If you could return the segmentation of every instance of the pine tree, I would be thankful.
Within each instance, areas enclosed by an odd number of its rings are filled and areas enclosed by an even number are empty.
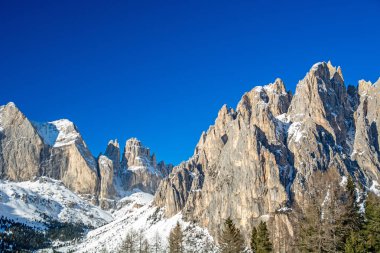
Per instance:
[[[270,242],[269,233],[265,222],[261,221],[258,227],[257,232],[257,253],[268,253],[272,251],[272,243]]]
[[[239,229],[238,229],[230,218],[228,218],[225,222],[219,239],[220,247],[222,253],[238,253],[243,251],[244,249],[244,241]]]
[[[364,226],[364,230],[363,232],[365,236],[366,246],[368,252],[380,252],[380,199],[374,193],[370,192],[368,195],[365,206],[365,213],[366,221]]]
[[[352,232],[346,241],[344,251],[346,253],[367,253],[364,241],[362,235],[361,231],[356,231],[358,232]]]
[[[169,252],[172,253],[180,253],[184,252],[183,249],[183,236],[182,229],[179,223],[177,221],[177,224],[172,230],[170,233],[169,238]]]
[[[363,216],[361,215],[359,206],[356,200],[356,193],[355,184],[350,176],[347,181],[346,187],[346,191],[344,200],[343,213],[341,216],[340,221],[341,227],[339,233],[340,238],[341,237],[340,249],[344,251],[345,244],[351,235],[351,234],[360,230],[364,222]]]
[[[253,227],[251,234],[251,240],[250,244],[252,252],[255,253],[257,252],[257,231],[256,227]]]
[[[265,222],[261,221],[257,228],[253,228],[251,236],[251,249],[253,253],[267,253],[272,252],[272,243],[270,242],[269,233]]]

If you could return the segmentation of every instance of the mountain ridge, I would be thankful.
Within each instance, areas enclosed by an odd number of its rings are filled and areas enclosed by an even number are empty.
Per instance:
[[[342,70],[328,62],[320,62],[313,65],[297,85],[295,93],[287,92],[283,81],[278,78],[268,85],[255,87],[243,94],[235,109],[223,105],[219,111],[213,125],[203,132],[194,150],[193,156],[175,166],[156,161],[156,156],[136,138],[127,139],[122,153],[117,139],[109,141],[104,153],[95,158],[88,149],[75,126],[64,120],[33,126],[12,102],[0,108],[0,142],[1,152],[0,161],[1,177],[17,181],[27,180],[35,176],[48,176],[61,180],[67,187],[105,210],[112,210],[119,205],[118,201],[136,188],[153,195],[149,205],[158,208],[162,214],[161,219],[169,219],[180,214],[183,221],[191,222],[205,229],[218,241],[218,230],[221,221],[231,217],[239,229],[246,235],[261,221],[266,221],[274,235],[273,242],[275,251],[289,252],[294,232],[294,219],[291,215],[295,206],[305,209],[310,203],[310,193],[316,190],[324,190],[335,185],[343,186],[344,180],[351,176],[364,191],[372,191],[379,195],[380,165],[380,107],[380,79],[374,83],[359,80],[358,87],[345,85]],[[21,164],[28,168],[20,174],[20,163],[14,163],[10,158],[24,153],[28,155],[21,158]],[[14,145],[20,133],[27,136],[22,145]],[[62,132],[66,133],[70,138],[57,141]],[[47,131],[53,124],[56,128],[51,136]],[[96,171],[91,166],[95,161]],[[289,238],[284,243],[280,238]],[[7,142],[14,146],[9,149]],[[14,124],[21,127],[13,128]]]

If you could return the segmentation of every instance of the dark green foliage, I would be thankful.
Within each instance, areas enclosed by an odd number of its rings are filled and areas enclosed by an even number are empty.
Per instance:
[[[267,253],[272,252],[272,244],[270,240],[269,232],[267,228],[266,223],[261,221],[257,228],[253,228],[251,236],[251,249],[253,253]]]
[[[50,223],[45,225],[49,228],[46,230],[41,230],[7,218],[1,216],[0,221],[0,252],[13,252],[18,251],[22,252],[31,251],[44,248],[51,246],[52,241],[57,240],[66,241],[81,237],[85,228],[80,224],[61,223],[56,221],[50,221]]]
[[[62,223],[57,221],[54,221],[49,224],[49,228],[47,232],[47,234],[51,240],[69,241],[75,239],[82,237],[85,229],[85,226],[81,224]]]
[[[360,212],[356,196],[355,184],[350,176],[347,181],[346,187],[346,191],[343,197],[344,204],[342,209],[343,211],[339,219],[340,225],[339,235],[341,239],[341,242],[339,248],[340,250],[344,250],[346,241],[352,236],[354,232],[356,232],[360,230],[363,224],[364,220],[362,215]]]
[[[172,230],[170,233],[169,238],[169,252],[172,253],[180,253],[184,252],[183,247],[183,236],[182,229],[179,223],[177,221],[177,224]]]
[[[251,239],[250,244],[252,252],[255,253],[257,252],[257,231],[256,227],[253,227],[251,234]]]
[[[367,199],[365,207],[365,216],[366,220],[363,231],[368,252],[380,252],[380,199],[374,193],[369,193]]]
[[[27,226],[24,224],[6,218],[2,216],[0,219],[0,252],[12,252],[32,250],[36,250],[49,245],[43,233],[37,229]]]
[[[344,252],[349,253],[367,253],[365,244],[361,231],[356,231],[358,232],[352,232],[350,235],[347,239],[345,245]]]
[[[229,218],[225,221],[219,240],[220,248],[222,253],[235,253],[242,252],[244,249],[244,241],[239,229],[238,229],[230,218]]]

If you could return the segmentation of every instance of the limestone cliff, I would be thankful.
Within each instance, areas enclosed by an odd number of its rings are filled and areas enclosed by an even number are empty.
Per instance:
[[[340,67],[333,67],[331,63],[316,63],[298,84],[294,96],[287,92],[282,81],[278,79],[273,83],[263,87],[259,86],[244,94],[235,110],[223,106],[219,112],[214,124],[202,135],[192,158],[175,167],[167,179],[163,180],[155,196],[155,203],[164,208],[168,217],[181,211],[186,219],[196,222],[208,228],[215,237],[221,222],[231,216],[246,235],[259,220],[270,220],[276,251],[287,251],[286,245],[280,246],[281,242],[279,238],[288,238],[293,235],[293,229],[287,211],[296,204],[307,205],[306,194],[321,181],[316,172],[327,172],[329,180],[334,184],[340,181],[340,177],[351,175],[368,189],[378,186],[377,180],[380,175],[378,140],[379,109],[378,84],[361,82],[358,91],[352,86],[346,88]]]

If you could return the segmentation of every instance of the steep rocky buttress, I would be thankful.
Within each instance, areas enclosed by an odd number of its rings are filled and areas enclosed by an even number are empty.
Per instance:
[[[235,110],[223,105],[215,122],[201,137],[193,155],[189,160],[175,167],[167,179],[163,180],[155,196],[155,204],[165,208],[167,217],[181,211],[186,219],[196,222],[209,229],[213,236],[217,238],[221,221],[230,217],[236,222],[246,236],[260,220],[270,220],[271,228],[275,236],[274,241],[276,251],[287,250],[280,238],[291,238],[294,232],[287,211],[295,205],[307,206],[307,193],[317,185],[319,180],[317,170],[330,175],[332,183],[340,182],[341,177],[350,175],[369,189],[378,186],[379,168],[379,85],[361,81],[358,90],[352,86],[346,88],[341,69],[332,66],[329,61],[315,64],[297,86],[294,96],[285,90],[283,82],[279,79],[269,85],[256,87],[244,95]]]

